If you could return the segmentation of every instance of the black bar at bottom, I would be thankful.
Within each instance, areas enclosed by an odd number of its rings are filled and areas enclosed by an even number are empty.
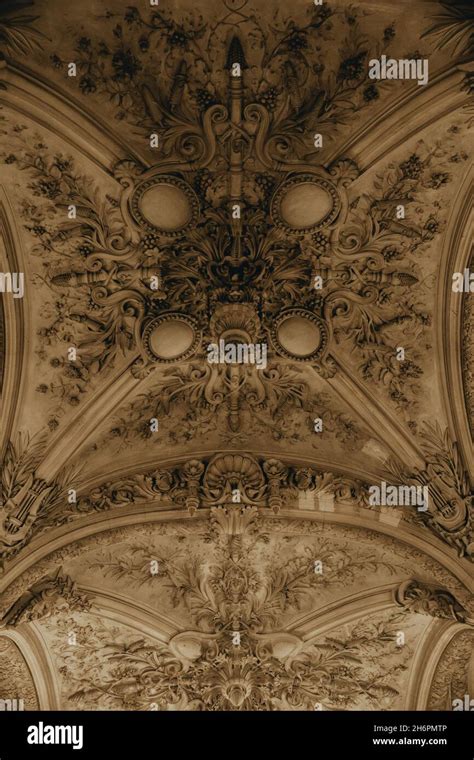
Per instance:
[[[116,758],[156,758],[174,755],[180,759],[188,752],[193,759],[200,753],[226,756],[255,756],[255,752],[278,752],[279,757],[286,744],[293,757],[300,752],[315,757],[334,753],[334,758],[347,751],[351,756],[394,757],[402,753],[404,758],[449,758],[455,760],[472,760],[474,756],[474,720],[470,712],[251,712],[110,712],[0,712],[0,760],[16,760],[24,757],[75,758],[104,756]]]

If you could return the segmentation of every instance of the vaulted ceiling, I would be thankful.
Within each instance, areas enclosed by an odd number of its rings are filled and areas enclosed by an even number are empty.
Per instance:
[[[465,3],[293,1],[290,6],[257,0],[161,1],[159,7],[108,0],[67,5],[60,0],[11,1],[0,10],[0,223],[2,272],[24,274],[24,296],[0,295],[0,652],[0,699],[23,698],[29,709],[152,709],[223,710],[452,709],[453,699],[474,693],[472,293],[452,290],[453,274],[472,267],[473,196],[471,11]],[[381,57],[429,60],[429,82],[369,79],[369,60]],[[429,509],[372,505],[369,487],[382,483],[429,487]],[[210,362],[208,347],[221,341],[264,347],[266,364]]]

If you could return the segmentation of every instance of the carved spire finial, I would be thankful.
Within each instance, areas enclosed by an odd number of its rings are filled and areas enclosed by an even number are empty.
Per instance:
[[[247,69],[248,67],[242,45],[240,40],[237,36],[233,36],[230,42],[228,50],[227,59],[225,66],[225,69],[229,70],[232,68],[233,64],[238,63],[242,69]]]

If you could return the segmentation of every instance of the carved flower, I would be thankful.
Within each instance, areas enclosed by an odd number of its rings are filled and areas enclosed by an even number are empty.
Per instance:
[[[170,491],[174,483],[173,475],[169,472],[165,470],[161,471],[157,471],[152,475],[151,480],[151,486],[153,490],[161,492],[166,492]]]
[[[110,52],[107,46],[104,42],[100,42],[98,48],[98,55],[102,57],[109,56]]]
[[[40,179],[38,182],[33,184],[32,187],[36,195],[43,195],[47,197],[52,200],[56,198],[61,192],[60,184],[58,180],[54,179],[48,180],[44,179]]]
[[[138,427],[137,432],[140,438],[146,440],[152,437],[152,430],[151,432],[150,426],[148,422],[144,423]]]
[[[140,15],[138,9],[134,7],[129,7],[126,12],[124,16],[125,23],[132,24],[140,20]]]
[[[450,174],[442,172],[432,174],[430,179],[428,182],[428,186],[434,189],[438,189],[444,185],[447,184],[450,179]]]
[[[408,179],[418,179],[423,171],[423,164],[419,156],[415,154],[412,154],[407,161],[400,164],[400,168],[403,173],[403,176]]]
[[[191,478],[195,478],[200,477],[204,470],[204,464],[198,460],[190,460],[185,464],[184,469],[183,467],[186,476]]]
[[[377,86],[374,84],[369,84],[363,91],[363,97],[366,102],[373,101],[379,97],[379,92]]]
[[[94,249],[93,248],[90,244],[84,243],[78,247],[79,254],[80,253],[86,257],[91,254]]]
[[[294,476],[297,487],[302,490],[309,490],[313,485],[313,480],[314,472],[309,468],[303,468],[296,471]]]
[[[432,239],[439,230],[439,223],[437,219],[433,217],[429,217],[424,226],[425,231],[425,237],[428,239]]]
[[[415,378],[419,377],[423,374],[423,370],[417,365],[413,362],[409,360],[405,360],[407,361],[402,362],[400,366],[400,375],[406,377],[415,377]]]
[[[352,81],[360,78],[364,71],[364,63],[367,53],[365,50],[356,55],[345,59],[340,65],[337,77],[338,81]]]
[[[127,49],[121,49],[115,52],[112,58],[112,63],[115,73],[115,79],[122,81],[132,79],[138,72],[142,68],[141,64],[129,48]]]
[[[307,48],[308,46],[308,42],[305,35],[297,32],[294,32],[287,42],[287,46],[288,50],[294,53]]]
[[[464,151],[463,152],[454,154],[450,157],[449,161],[453,163],[459,163],[463,161],[467,160],[468,156]]]
[[[386,262],[388,262],[402,257],[402,251],[398,247],[394,246],[385,246],[381,252]]]
[[[177,30],[168,35],[168,42],[171,47],[177,48],[181,48],[183,49],[187,47],[188,42],[188,38],[186,34],[181,30]]]
[[[72,160],[64,158],[61,154],[55,156],[53,165],[61,172],[66,172],[72,170]]]
[[[79,87],[84,94],[90,94],[96,91],[97,87],[95,80],[91,77],[86,75],[80,78]]]
[[[282,477],[285,471],[284,465],[278,460],[274,459],[270,459],[263,463],[263,468],[268,477]]]
[[[89,50],[91,45],[91,41],[89,38],[85,37],[81,37],[78,41],[77,46],[77,50],[82,52],[87,51]]]
[[[319,28],[325,20],[329,18],[333,13],[333,12],[329,5],[326,2],[321,5],[314,8],[314,17],[310,27]]]

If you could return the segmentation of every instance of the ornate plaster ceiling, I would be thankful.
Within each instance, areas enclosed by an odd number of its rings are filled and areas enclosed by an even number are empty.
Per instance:
[[[293,2],[289,8],[260,0],[183,2],[138,9],[121,0],[103,0],[67,5],[59,0],[11,1],[0,10],[0,251],[3,273],[24,273],[24,297],[0,294],[0,699],[23,699],[28,709],[231,710],[452,709],[453,700],[474,693],[472,293],[453,291],[453,274],[472,268],[472,13],[464,3]],[[429,83],[369,79],[369,60],[382,57],[429,60]],[[429,488],[429,509],[373,505],[371,487],[382,483]],[[254,346],[254,359],[210,361],[210,346]]]

